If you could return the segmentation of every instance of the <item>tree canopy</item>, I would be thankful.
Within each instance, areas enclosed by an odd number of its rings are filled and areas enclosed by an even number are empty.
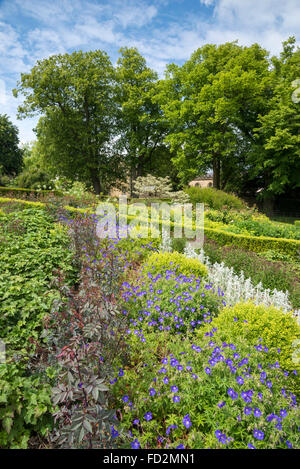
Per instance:
[[[277,57],[269,57],[269,53],[258,44],[241,46],[235,41],[219,45],[207,44],[196,50],[182,66],[171,64],[167,66],[165,78],[159,79],[157,73],[148,67],[145,59],[136,48],[122,47],[115,67],[105,52],[98,50],[90,52],[75,51],[71,54],[55,55],[38,62],[30,73],[22,74],[14,94],[24,96],[24,103],[19,108],[19,118],[37,114],[41,116],[36,129],[39,153],[48,173],[62,176],[92,185],[96,193],[105,192],[118,181],[129,181],[130,193],[134,193],[134,181],[139,177],[149,174],[162,177],[171,176],[174,188],[185,185],[195,177],[212,170],[214,187],[241,193],[251,187],[253,194],[259,187],[266,198],[300,186],[299,115],[300,101],[296,87],[300,79],[300,49],[295,47],[295,37],[284,42],[281,54]]]
[[[167,138],[175,155],[173,161],[184,184],[198,174],[212,168],[214,176],[214,187],[224,188],[230,179],[238,176],[245,166],[245,158],[254,140],[253,128],[257,123],[258,114],[264,111],[269,87],[267,51],[255,44],[250,47],[243,47],[234,42],[218,46],[210,44],[204,46],[193,53],[190,59],[181,67],[170,65],[167,70],[166,80],[161,81],[161,102],[164,113],[170,125],[170,132]]]
[[[0,115],[0,165],[1,173],[7,176],[15,176],[21,171],[23,162],[23,154],[22,149],[19,148],[19,143],[18,130],[16,126],[12,124],[7,115]]]
[[[62,55],[54,55],[42,61],[38,61],[29,74],[22,74],[18,87],[14,90],[15,96],[21,93],[25,96],[24,104],[19,107],[19,117],[23,118],[37,113],[42,114],[37,127],[37,136],[45,150],[46,163],[54,164],[58,173],[64,176],[84,181],[90,180],[96,193],[100,193],[106,180],[117,176],[119,167],[117,155],[111,155],[110,144],[114,129],[116,116],[115,107],[115,102],[113,98],[114,70],[109,58],[105,52],[97,50],[92,52],[84,52],[80,51]]]

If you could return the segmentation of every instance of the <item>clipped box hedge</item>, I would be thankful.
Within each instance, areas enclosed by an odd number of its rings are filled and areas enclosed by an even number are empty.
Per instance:
[[[296,240],[283,238],[259,237],[249,235],[235,234],[215,228],[206,228],[204,225],[204,233],[207,238],[215,241],[221,245],[235,246],[244,248],[244,249],[259,253],[269,250],[273,250],[281,253],[290,255],[294,257],[298,256],[300,252],[300,240]],[[160,228],[167,224],[160,219],[159,224]],[[127,220],[135,219],[135,216],[127,216]],[[141,218],[141,222],[147,223],[147,220]],[[170,222],[170,226],[173,227],[177,224]],[[195,228],[194,223],[192,228]]]
[[[204,233],[207,238],[216,241],[219,245],[235,246],[244,248],[244,249],[259,253],[269,250],[272,250],[295,257],[298,257],[300,253],[300,240],[287,239],[283,238],[262,237],[257,237],[249,235],[236,234],[228,232],[215,228],[204,228]],[[95,214],[92,208],[84,209],[67,206],[64,208],[70,213]],[[0,198],[0,203],[10,202],[18,202],[22,203],[44,205],[40,202],[33,202],[25,201],[20,199]],[[159,225],[160,229],[168,224],[163,220],[159,220]],[[136,215],[128,216],[130,215],[125,216],[128,221],[136,219]],[[178,224],[170,221],[170,227],[181,226]],[[140,222],[145,224],[149,221],[143,218],[139,218]],[[195,228],[194,223],[192,228]]]
[[[0,197],[0,204],[13,203],[21,204],[29,206],[38,207],[44,207],[45,205],[44,203],[40,202],[33,201],[29,201],[22,199],[12,198],[4,197]]]
[[[35,195],[46,194],[51,194],[51,193],[57,196],[61,196],[64,194],[60,191],[54,190],[41,190],[26,188],[5,187],[0,187],[0,194],[4,195],[11,194],[15,195],[16,196],[35,194]]]

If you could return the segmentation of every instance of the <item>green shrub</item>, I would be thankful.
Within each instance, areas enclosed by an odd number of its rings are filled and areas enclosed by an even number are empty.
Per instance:
[[[0,364],[0,448],[25,448],[32,431],[44,434],[52,420],[49,412],[51,407],[50,388],[43,373],[36,370],[34,366],[38,358],[35,343],[40,341],[44,317],[50,312],[54,300],[59,298],[58,292],[52,284],[54,277],[54,271],[60,269],[65,272],[68,280],[74,279],[76,273],[73,264],[73,254],[69,246],[69,240],[65,228],[55,223],[38,204],[22,201],[23,210],[1,216],[0,231],[0,293],[1,303],[0,326],[0,337],[6,344],[6,364]]]
[[[169,328],[173,331],[179,333],[184,333],[188,330],[193,330],[203,323],[207,323],[211,322],[211,318],[218,314],[220,309],[223,307],[221,299],[217,292],[211,286],[193,276],[189,277],[182,274],[176,274],[167,271],[154,275],[149,273],[141,278],[139,283],[132,285],[125,282],[123,288],[124,310],[132,322],[138,321],[140,327],[144,326],[143,330],[150,328],[155,328],[158,330]]]
[[[233,342],[239,337],[244,338],[249,344],[254,346],[258,341],[261,338],[265,346],[274,349],[268,355],[270,359],[274,361],[278,360],[282,369],[287,371],[293,375],[297,393],[300,391],[299,375],[300,371],[300,366],[294,358],[295,350],[294,346],[297,344],[300,338],[300,326],[291,314],[285,313],[274,307],[266,307],[262,305],[255,305],[251,302],[238,304],[233,307],[227,307],[222,310],[218,317],[214,319],[210,326],[217,329],[216,335],[222,340],[228,342]],[[298,373],[295,377],[293,374],[293,369]]]
[[[173,238],[175,237],[171,238],[171,244],[173,251],[176,251],[180,253],[183,253],[187,243],[187,239],[185,238]]]
[[[276,238],[295,239],[300,239],[300,234],[298,228],[292,225],[270,221],[265,215],[251,212],[250,210],[242,212],[238,212],[230,210],[209,210],[205,212],[205,219],[220,223],[220,226],[211,226],[236,234],[244,234],[254,236],[260,236]]]
[[[299,228],[300,226],[300,220],[295,220],[294,225]]]
[[[223,191],[212,188],[208,188],[190,187],[184,191],[189,195],[190,199],[193,204],[199,203],[203,203],[207,205],[211,208],[216,210],[221,209],[225,207],[240,210],[247,207],[246,206],[245,202],[233,194],[230,194]]]
[[[291,256],[275,251],[270,251],[263,252],[259,255],[253,252],[241,249],[234,246],[227,247],[221,246],[214,242],[206,240],[204,244],[204,251],[211,263],[222,262],[228,267],[233,269],[235,274],[238,275],[243,271],[246,278],[250,278],[254,286],[261,282],[264,289],[288,291],[291,303],[295,309],[300,308],[300,283],[298,279],[300,276],[300,264],[296,262]]]
[[[290,256],[298,258],[300,250],[300,240],[266,237],[258,237],[249,235],[237,234],[227,232],[222,229],[210,228],[205,228],[205,235],[208,239],[212,239],[221,245],[242,247],[247,250],[260,253],[269,250],[277,251]]]
[[[276,238],[296,239],[300,240],[300,235],[299,231],[295,226],[291,225],[287,225],[271,222],[262,221],[249,218],[250,219],[244,220],[235,220],[233,224],[229,226],[230,231],[238,233],[241,232],[246,232],[254,236],[264,236]]]
[[[203,278],[207,277],[207,268],[199,260],[195,259],[188,258],[182,254],[175,252],[170,253],[166,252],[161,253],[155,253],[148,257],[143,265],[143,272],[153,274],[163,272],[167,270],[171,270],[177,273],[183,274],[189,276],[194,275]]]
[[[28,444],[29,439],[33,433],[45,436],[53,427],[53,421],[51,414],[54,410],[51,401],[51,388],[46,376],[42,374],[29,375],[26,363],[10,363],[0,365],[0,435],[0,448],[22,449],[26,449]]]
[[[299,409],[294,405],[293,398],[281,390],[287,389],[290,377],[271,365],[269,353],[254,348],[246,339],[238,337],[234,343],[224,344],[219,336],[200,334],[198,338],[193,335],[188,335],[183,338],[166,331],[159,332],[153,331],[145,336],[145,341],[142,348],[137,334],[131,334],[129,343],[131,348],[131,364],[117,373],[114,386],[115,406],[122,411],[122,420],[118,428],[123,444],[129,447],[134,443],[144,449],[154,448],[221,449],[226,447],[234,449],[248,449],[249,445],[257,449],[286,448],[290,445],[294,448],[299,448]],[[261,383],[261,372],[267,372],[267,383]],[[257,428],[263,432],[263,438],[255,438]],[[281,419],[267,419],[272,413]],[[246,406],[250,407],[250,413],[246,413]],[[267,385],[272,382],[272,391]]]

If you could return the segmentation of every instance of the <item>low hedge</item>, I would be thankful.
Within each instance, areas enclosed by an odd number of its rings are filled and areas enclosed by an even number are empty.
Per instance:
[[[45,204],[41,202],[29,201],[21,199],[10,198],[0,197],[0,204],[7,204],[5,203],[11,204],[9,203],[14,204],[12,203],[22,204],[27,206],[38,207],[44,207],[45,205]]]
[[[28,195],[33,194],[37,195],[44,194],[49,194],[51,193],[57,196],[61,196],[64,194],[60,191],[56,190],[40,190],[28,188],[5,187],[0,187],[0,194],[6,195],[6,194],[10,193],[16,195]]]
[[[236,246],[241,247],[248,250],[259,253],[269,250],[272,250],[296,257],[299,255],[300,249],[300,240],[286,239],[285,238],[259,237],[248,235],[236,234],[228,232],[215,228],[208,228],[204,227],[204,233],[207,238],[216,241],[219,245]],[[167,224],[160,219],[159,224],[160,228]],[[173,222],[170,222],[170,227],[179,226]],[[135,219],[135,216],[127,216],[127,220]],[[140,218],[141,222],[147,222],[147,220]],[[195,228],[194,223],[192,228]]]
[[[295,240],[282,238],[262,237],[258,237],[247,235],[235,234],[216,229],[209,228],[205,228],[205,234],[208,239],[212,239],[219,244],[229,246],[234,245],[255,252],[263,252],[269,250],[273,250],[296,257],[299,255],[300,249],[300,240]]]
[[[262,237],[257,237],[249,235],[236,234],[228,232],[215,228],[204,228],[204,232],[206,237],[215,241],[220,245],[235,246],[241,247],[248,250],[259,253],[269,250],[272,250],[295,257],[299,256],[300,248],[300,240],[295,240],[282,238]],[[69,211],[69,213],[95,213],[92,208],[86,209],[75,208],[75,207],[66,206],[65,209]],[[4,198],[0,198],[0,203],[11,202],[18,202],[30,204],[43,204],[39,202],[30,202],[17,199]],[[159,224],[160,228],[168,224],[160,219]],[[170,221],[170,227],[181,226],[171,221]],[[127,216],[127,221],[137,218],[134,216]],[[147,219],[140,218],[141,223],[148,223]],[[193,229],[195,226],[193,223]]]

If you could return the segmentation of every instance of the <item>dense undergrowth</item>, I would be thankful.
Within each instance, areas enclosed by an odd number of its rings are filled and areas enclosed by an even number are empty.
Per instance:
[[[300,327],[292,316],[274,308],[244,304],[229,307],[224,300],[221,289],[207,281],[207,269],[199,261],[170,253],[158,254],[160,239],[135,238],[98,239],[96,235],[97,215],[67,211],[62,203],[48,203],[45,209],[17,205],[3,204],[0,225],[1,298],[0,337],[6,342],[6,362],[0,365],[0,447],[99,448],[299,448],[299,373],[297,344],[300,338]],[[211,256],[220,254],[215,245],[211,249]]]

